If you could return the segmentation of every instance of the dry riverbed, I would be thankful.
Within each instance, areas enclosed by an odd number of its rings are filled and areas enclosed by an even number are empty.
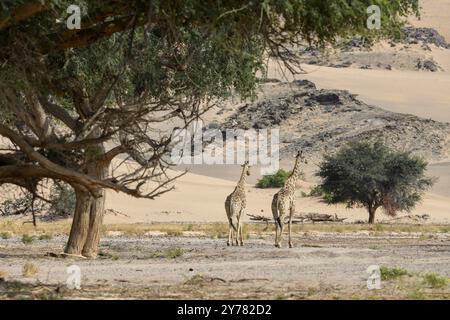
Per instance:
[[[215,299],[247,299],[254,298],[283,299],[347,299],[408,298],[412,299],[433,298],[450,299],[448,280],[450,276],[450,232],[423,233],[417,232],[322,232],[316,231],[296,232],[294,239],[295,248],[276,249],[272,244],[272,234],[268,232],[250,233],[244,247],[227,247],[223,238],[216,239],[193,232],[186,232],[170,236],[163,232],[152,231],[144,235],[132,236],[111,232],[101,240],[101,255],[95,260],[57,257],[67,240],[67,236],[40,237],[29,241],[17,235],[7,239],[0,239],[0,299],[15,298],[64,298],[125,299],[129,298],[150,299],[170,298]],[[71,264],[79,265],[82,275],[80,291],[66,289],[66,268]],[[381,290],[368,290],[366,268],[371,265],[383,266]]]

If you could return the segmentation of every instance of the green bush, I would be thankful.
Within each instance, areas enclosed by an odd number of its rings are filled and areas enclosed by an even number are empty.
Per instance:
[[[31,236],[27,234],[23,234],[22,239],[22,243],[27,244],[31,244],[36,238],[33,236]]]
[[[324,193],[324,192],[321,186],[320,185],[316,185],[312,187],[311,187],[310,191],[309,196],[313,197],[315,196],[319,196],[321,197]]]
[[[403,268],[397,267],[393,267],[393,268],[385,266],[381,266],[380,268],[381,278],[383,280],[390,280],[398,278],[402,276],[409,275],[410,275],[410,272],[407,270]]]
[[[310,189],[310,192],[308,196],[313,197],[320,197],[327,203],[332,203],[333,201],[333,195],[331,192],[327,192],[323,190],[323,189],[320,185],[316,185]]]
[[[69,185],[65,184],[57,184],[52,189],[52,194],[50,198],[51,204],[48,210],[48,215],[52,217],[64,217],[72,215],[75,209],[76,202],[76,198],[74,190]]]
[[[425,283],[433,288],[444,288],[447,286],[447,282],[448,282],[447,278],[441,276],[435,273],[428,273],[423,276],[424,278]]]
[[[54,237],[52,235],[48,234],[42,234],[37,238],[40,240],[50,240]]]
[[[4,239],[5,240],[6,240],[12,237],[11,233],[7,232],[1,232],[0,234],[0,238]]]
[[[260,179],[258,181],[256,185],[257,188],[273,188],[282,187],[289,176],[290,174],[291,173],[282,169],[279,169],[275,174],[269,175],[265,175]]]

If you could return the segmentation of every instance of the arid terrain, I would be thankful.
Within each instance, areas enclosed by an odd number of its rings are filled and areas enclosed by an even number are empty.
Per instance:
[[[25,245],[18,236],[0,242],[0,254],[5,280],[0,281],[0,298],[16,297],[29,298],[140,298],[249,299],[253,298],[280,299],[397,299],[450,298],[450,289],[442,284],[442,280],[450,277],[450,243],[448,227],[435,227],[425,232],[406,232],[408,226],[394,228],[395,232],[385,230],[381,227],[373,231],[345,227],[328,232],[298,229],[294,237],[295,249],[278,249],[272,246],[272,234],[262,226],[258,228],[251,227],[244,247],[226,247],[225,240],[216,238],[224,235],[224,226],[216,225],[204,231],[179,231],[170,226],[168,232],[148,231],[138,236],[124,234],[134,229],[130,226],[120,231],[111,231],[102,240],[100,257],[95,260],[83,260],[58,257],[67,237],[56,236],[49,240],[38,240]],[[81,290],[66,290],[66,267],[73,264],[79,266],[82,274]],[[367,268],[371,265],[382,266],[381,290],[367,290]],[[37,269],[36,273],[24,275],[24,266],[31,262]]]
[[[218,128],[280,128],[281,156],[279,167],[290,170],[296,149],[304,150],[308,163],[303,166],[295,201],[298,214],[327,214],[345,219],[342,223],[294,224],[294,249],[286,248],[286,234],[283,249],[274,248],[274,226],[251,221],[249,215],[244,216],[245,245],[241,247],[226,247],[228,231],[224,207],[225,198],[234,189],[241,170],[239,165],[209,165],[179,166],[171,175],[188,168],[189,172],[176,181],[174,190],[154,200],[140,199],[111,191],[107,192],[105,223],[99,258],[92,260],[61,256],[68,235],[71,218],[62,218],[52,222],[38,221],[37,229],[32,227],[29,217],[0,217],[0,299],[17,298],[45,299],[74,298],[157,299],[161,298],[222,299],[450,299],[450,255],[450,0],[424,0],[421,20],[412,19],[404,41],[399,43],[382,42],[369,49],[357,39],[321,53],[303,47],[302,74],[290,75],[276,60],[268,63],[268,80],[262,84],[256,101],[228,101],[204,115],[205,124]],[[315,172],[324,153],[335,151],[345,143],[364,137],[376,137],[396,148],[424,156],[428,162],[428,175],[438,179],[414,210],[391,218],[378,211],[375,226],[366,225],[368,214],[364,208],[348,208],[344,205],[328,205],[319,198],[307,195],[318,182]],[[247,213],[271,218],[271,198],[278,189],[257,189],[254,184],[261,177],[259,166],[253,166],[247,181]],[[66,289],[66,267],[74,264],[80,266],[82,275],[81,290]],[[381,290],[367,289],[367,268],[372,265],[382,266]],[[0,197],[1,201],[12,197],[15,193],[8,188]]]

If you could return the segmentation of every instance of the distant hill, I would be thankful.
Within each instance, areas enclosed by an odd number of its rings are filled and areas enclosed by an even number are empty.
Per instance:
[[[264,93],[263,97],[254,103],[241,106],[219,125],[222,130],[229,128],[251,129],[280,128],[281,158],[285,158],[297,149],[302,149],[309,159],[319,159],[324,152],[333,152],[347,142],[362,139],[380,139],[398,150],[407,150],[422,155],[429,160],[448,159],[450,152],[450,124],[410,115],[391,112],[378,107],[369,105],[357,99],[355,95],[343,90],[318,90],[313,82],[305,80],[297,80],[290,83],[282,82],[264,84],[262,89]]]

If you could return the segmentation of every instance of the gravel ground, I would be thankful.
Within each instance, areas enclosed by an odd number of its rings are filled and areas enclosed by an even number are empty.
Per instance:
[[[304,297],[325,298],[363,294],[373,294],[366,289],[367,267],[373,265],[398,266],[415,273],[433,272],[450,278],[450,237],[446,234],[428,236],[420,235],[396,235],[378,236],[359,234],[316,234],[304,236],[296,235],[294,239],[295,248],[278,249],[272,246],[272,237],[251,237],[243,247],[226,247],[224,239],[184,237],[105,237],[101,243],[101,254],[98,259],[90,260],[50,257],[47,253],[61,253],[67,237],[55,237],[50,240],[38,240],[25,246],[18,237],[0,241],[0,270],[7,282],[16,281],[33,287],[44,286],[58,290],[64,287],[67,278],[66,267],[74,263],[82,269],[82,290],[68,296],[98,298],[248,298],[300,298]],[[22,275],[22,268],[26,262],[32,262],[40,270],[29,278]],[[386,289],[392,294],[394,289],[390,283],[384,283]],[[3,289],[0,284],[0,298]]]

